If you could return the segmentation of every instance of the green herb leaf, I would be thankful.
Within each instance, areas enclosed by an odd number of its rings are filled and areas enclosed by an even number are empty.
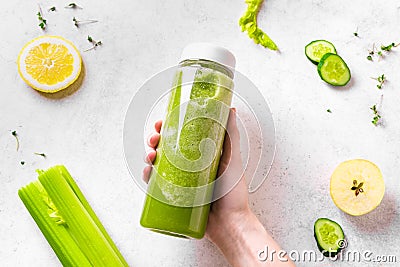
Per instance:
[[[378,111],[376,107],[376,104],[374,105],[370,108],[373,112],[374,114],[374,116],[371,122],[376,126],[377,126],[381,118],[381,116]]]
[[[377,77],[376,78],[372,77],[371,78],[377,81],[378,81],[377,87],[378,89],[382,89],[382,87],[386,80],[386,78],[384,74],[381,75]]]
[[[44,30],[46,27],[47,21],[43,18],[42,13],[40,6],[39,5],[39,10],[40,10],[37,14],[39,22],[41,22],[38,25],[40,28]]]
[[[49,7],[48,11],[56,11],[56,7],[54,6],[50,8]]]
[[[388,52],[392,50],[392,48],[397,47],[399,44],[396,45],[394,42],[386,46],[382,45],[381,44],[381,49],[382,51],[386,51]]]

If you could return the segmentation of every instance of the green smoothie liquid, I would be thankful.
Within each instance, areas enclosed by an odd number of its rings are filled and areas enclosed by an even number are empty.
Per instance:
[[[233,84],[232,79],[223,73],[209,68],[200,68],[196,70],[192,84],[182,84],[182,76],[186,72],[178,71],[170,97],[166,118],[164,121],[156,158],[150,180],[140,224],[145,227],[162,233],[183,237],[203,238],[205,232],[213,189],[213,182],[216,178],[225,132],[225,128],[229,114],[229,108],[232,98],[232,91]]]

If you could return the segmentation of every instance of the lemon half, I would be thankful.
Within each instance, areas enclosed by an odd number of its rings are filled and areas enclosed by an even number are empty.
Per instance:
[[[17,60],[19,74],[26,83],[38,91],[49,93],[54,93],[66,88],[76,81],[80,74],[82,66],[82,60],[78,50],[73,44],[73,43],[59,36],[42,36],[32,40],[25,45],[20,52]]]
[[[382,201],[385,191],[385,186],[381,171],[375,164],[367,160],[361,159],[355,159],[343,162],[335,169],[331,177],[330,186],[330,193],[334,203],[338,208],[347,213],[354,216],[357,216],[365,214],[375,209]]]

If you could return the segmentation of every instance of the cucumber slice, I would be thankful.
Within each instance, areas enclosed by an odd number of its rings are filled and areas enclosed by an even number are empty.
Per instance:
[[[321,59],[318,65],[318,72],[322,80],[334,86],[344,86],[349,82],[351,78],[351,74],[349,69],[347,65],[341,57],[336,54],[330,53],[326,53]]]
[[[344,232],[339,224],[329,219],[325,218],[319,218],[314,225],[314,236],[316,240],[319,249],[323,255],[328,257],[332,257],[339,253],[344,247],[346,247],[347,243],[344,238]]]
[[[333,44],[325,40],[317,40],[310,42],[305,48],[305,53],[308,59],[312,62],[317,65],[320,61],[323,56],[327,53],[332,53],[336,54],[336,50]]]

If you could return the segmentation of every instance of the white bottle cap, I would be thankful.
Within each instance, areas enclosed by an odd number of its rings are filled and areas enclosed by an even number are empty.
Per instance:
[[[194,60],[196,59],[200,59],[213,61],[223,65],[226,65],[234,70],[236,61],[234,55],[230,51],[225,48],[208,43],[193,43],[188,45],[184,48],[180,58],[180,62],[190,59]]]

